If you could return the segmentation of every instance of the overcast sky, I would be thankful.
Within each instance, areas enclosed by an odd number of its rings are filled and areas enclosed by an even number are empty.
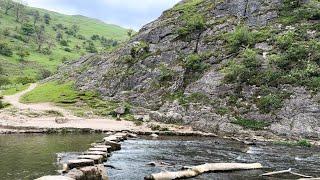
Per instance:
[[[160,16],[163,11],[172,7],[181,0],[25,0],[29,6],[42,8],[66,14],[73,15],[82,15],[102,20],[108,23],[120,25],[120,26],[137,30],[141,28],[145,24],[155,19]]]

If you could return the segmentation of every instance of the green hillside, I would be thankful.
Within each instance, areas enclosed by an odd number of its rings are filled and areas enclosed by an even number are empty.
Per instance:
[[[89,53],[95,53],[103,51],[107,51],[117,46],[122,41],[127,40],[127,29],[115,25],[107,24],[101,21],[78,15],[74,16],[66,15],[46,10],[26,6],[21,4],[17,4],[9,0],[0,0],[0,85],[2,88],[18,84],[36,81],[47,77],[54,72],[61,63],[79,58],[79,57]],[[6,6],[8,10],[6,15]]]

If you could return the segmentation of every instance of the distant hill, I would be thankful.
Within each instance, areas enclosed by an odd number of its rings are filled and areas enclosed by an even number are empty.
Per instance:
[[[122,41],[126,41],[128,30],[119,26],[105,23],[99,20],[86,17],[80,15],[70,16],[42,9],[35,8],[13,2],[9,0],[0,0],[0,86],[30,82],[42,79],[53,73],[61,63],[79,58],[79,57],[89,53],[94,53],[103,51],[107,51],[115,47]]]

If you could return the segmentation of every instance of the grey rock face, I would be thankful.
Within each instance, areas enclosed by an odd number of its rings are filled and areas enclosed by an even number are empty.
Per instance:
[[[77,61],[64,65],[54,78],[63,78],[67,75],[76,82],[77,88],[84,91],[89,90],[95,90],[101,94],[105,100],[112,101],[112,100],[128,102],[136,107],[132,110],[136,118],[148,117],[152,120],[168,123],[185,124],[190,125],[195,129],[204,131],[236,134],[245,130],[241,127],[232,123],[237,115],[244,114],[247,119],[264,120],[271,124],[268,130],[276,134],[290,136],[319,137],[319,123],[320,113],[318,103],[310,93],[302,88],[290,89],[294,96],[285,102],[285,107],[274,114],[262,114],[255,104],[253,97],[258,91],[258,87],[244,86],[241,93],[242,97],[236,101],[232,101],[232,97],[225,95],[238,87],[223,83],[224,75],[221,70],[223,66],[232,60],[232,56],[226,54],[226,41],[218,37],[234,30],[237,25],[243,22],[252,28],[259,28],[272,23],[278,16],[282,0],[227,0],[219,1],[205,0],[197,5],[196,10],[204,14],[206,21],[206,29],[200,34],[193,32],[185,39],[181,38],[177,32],[180,28],[185,26],[181,20],[182,12],[174,10],[169,10],[165,12],[156,20],[144,26],[136,36],[113,52],[96,55],[92,54],[81,58]],[[190,71],[184,64],[185,57],[196,52],[201,55],[210,54],[203,62],[210,66],[202,73],[195,73],[190,75]],[[268,54],[274,48],[267,42],[260,42],[254,46],[264,52],[259,55],[263,68],[268,67]],[[119,109],[118,114],[122,114],[124,109]],[[132,56],[133,48],[136,53]],[[180,4],[188,2],[184,0]],[[233,109],[227,109],[230,105]]]

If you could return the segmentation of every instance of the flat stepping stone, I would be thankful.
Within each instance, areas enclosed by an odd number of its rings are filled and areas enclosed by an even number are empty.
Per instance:
[[[69,177],[61,176],[45,176],[41,177],[35,180],[76,180],[74,179]]]
[[[105,145],[111,146],[111,150],[114,151],[121,150],[121,144],[118,143],[113,141],[105,141],[107,140],[104,141]]]
[[[102,163],[104,159],[105,159],[103,155],[81,155],[76,158],[81,159],[88,159],[95,160],[93,161],[97,164]]]
[[[89,148],[89,151],[97,151],[106,152],[106,153],[110,151],[110,149],[108,148]]]
[[[88,152],[84,152],[84,155],[101,155],[105,157],[109,156],[108,155],[108,153],[101,151],[86,151]]]
[[[106,148],[110,149],[111,147],[112,146],[104,145],[94,145],[93,148]]]
[[[94,161],[95,160],[87,159],[76,159],[74,160],[70,160],[63,166],[65,166],[64,169],[65,171],[68,170],[81,167],[92,166],[95,164]]]

